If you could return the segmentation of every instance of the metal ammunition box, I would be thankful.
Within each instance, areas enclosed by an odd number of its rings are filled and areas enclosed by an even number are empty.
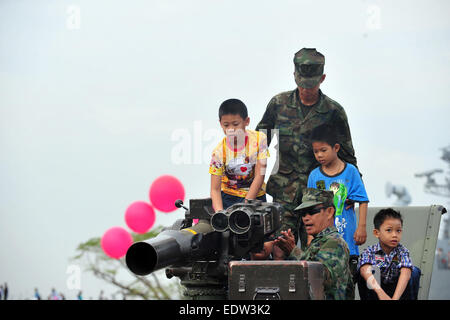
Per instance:
[[[320,262],[298,261],[291,261],[233,261],[229,263],[228,284],[228,298],[231,300],[324,300],[323,282],[324,280],[323,266]]]

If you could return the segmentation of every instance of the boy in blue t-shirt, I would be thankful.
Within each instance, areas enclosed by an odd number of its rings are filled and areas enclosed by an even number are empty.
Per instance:
[[[350,255],[349,265],[355,280],[357,273],[357,267],[359,252],[358,246],[364,244],[367,238],[366,225],[366,220],[368,204],[369,200],[362,180],[358,170],[352,164],[342,161],[337,154],[340,148],[337,137],[338,133],[334,132],[331,127],[325,125],[317,128],[311,133],[311,138],[314,155],[320,166],[312,170],[308,178],[307,187],[334,191],[335,219],[335,225],[339,232],[343,237],[349,247]],[[357,224],[356,220],[356,216],[353,204],[355,202],[359,202],[359,219]]]

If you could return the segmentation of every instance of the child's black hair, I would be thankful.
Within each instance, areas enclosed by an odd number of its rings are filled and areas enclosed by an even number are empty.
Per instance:
[[[230,99],[226,100],[220,105],[219,110],[219,120],[221,120],[222,116],[231,114],[232,115],[237,115],[241,116],[243,120],[247,119],[248,115],[247,107],[246,106],[241,100],[237,99]]]
[[[389,218],[398,219],[400,220],[402,225],[403,225],[403,220],[401,215],[400,212],[396,211],[395,210],[391,208],[386,208],[388,209],[383,209],[378,212],[375,216],[373,220],[374,226],[374,228],[379,230],[384,221]]]
[[[316,142],[324,142],[328,144],[332,147],[339,143],[338,140],[338,132],[331,126],[327,124],[323,124],[313,129],[310,135],[310,137],[311,143]]]

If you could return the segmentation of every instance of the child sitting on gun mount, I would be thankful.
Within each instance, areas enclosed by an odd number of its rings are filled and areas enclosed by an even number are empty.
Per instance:
[[[219,110],[219,118],[220,124],[226,136],[222,140],[213,151],[209,171],[211,175],[211,196],[213,207],[215,211],[226,209],[233,204],[246,201],[248,199],[257,199],[266,202],[264,176],[265,176],[266,160],[269,156],[267,144],[267,136],[262,132],[245,129],[249,124],[250,120],[245,104],[241,101],[237,99],[228,99],[221,104]]]
[[[358,283],[358,287],[361,300],[417,300],[421,270],[414,266],[409,255],[409,250],[400,243],[402,235],[403,220],[400,213],[390,208],[381,210],[374,216],[374,235],[379,241],[377,244],[370,246],[361,254],[358,266],[359,272]],[[380,270],[381,285],[377,283],[373,275],[373,267],[378,267]]]
[[[369,200],[362,179],[356,167],[349,163],[342,161],[338,156],[340,145],[337,140],[338,133],[329,126],[325,125],[313,130],[311,134],[312,147],[314,155],[320,166],[311,171],[308,178],[307,187],[325,190],[330,190],[334,192],[335,218],[335,226],[346,242],[350,251],[349,266],[355,281],[356,281],[357,269],[359,250],[358,246],[364,244],[367,238],[366,225],[366,220],[368,204]],[[357,224],[354,205],[347,205],[355,202],[359,202],[359,219]]]

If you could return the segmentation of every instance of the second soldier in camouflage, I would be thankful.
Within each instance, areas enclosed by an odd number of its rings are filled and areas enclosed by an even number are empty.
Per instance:
[[[256,128],[266,133],[269,145],[274,134],[278,134],[278,152],[277,163],[268,181],[266,191],[273,197],[273,201],[282,204],[284,209],[283,224],[281,230],[293,229],[296,242],[300,235],[302,246],[306,246],[306,235],[299,218],[294,212],[294,208],[300,204],[304,187],[306,188],[308,175],[318,164],[315,159],[312,150],[310,136],[313,129],[324,124],[334,126],[339,135],[338,140],[341,146],[338,154],[341,159],[356,166],[356,160],[346,113],[341,105],[321,92],[320,85],[325,79],[324,69],[325,57],[315,49],[303,48],[294,55],[294,63],[295,67],[294,76],[297,86],[294,90],[280,93],[271,99],[263,116]]]
[[[282,236],[275,240],[275,245],[281,248],[288,255],[288,259],[297,260],[315,261],[324,264],[324,289],[325,299],[330,300],[354,300],[354,286],[348,262],[349,258],[349,250],[346,242],[339,233],[334,225],[334,215],[335,211],[333,199],[334,195],[332,191],[322,190],[311,188],[306,188],[302,200],[302,204],[293,210],[300,215],[305,226],[307,234],[313,236],[313,240],[307,248],[303,250],[296,246],[290,229],[286,232],[282,230]]]

